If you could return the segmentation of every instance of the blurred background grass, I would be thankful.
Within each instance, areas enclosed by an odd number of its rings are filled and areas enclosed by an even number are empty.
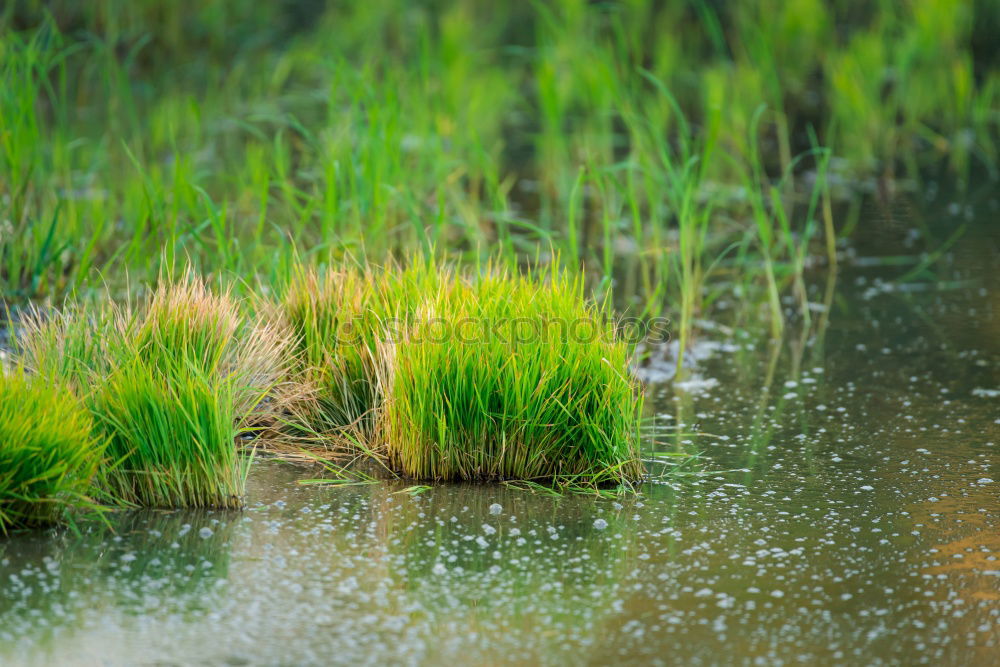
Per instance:
[[[850,233],[850,217],[837,204],[889,183],[944,179],[960,191],[978,179],[996,179],[1000,94],[1000,0],[955,1],[757,0],[730,4],[705,0],[499,3],[470,0],[339,2],[319,0],[250,1],[14,0],[0,9],[0,288],[5,304],[61,295],[103,282],[143,284],[190,261],[199,269],[266,285],[285,277],[295,255],[314,262],[438,253],[467,262],[499,254],[512,263],[543,260],[555,250],[566,264],[586,267],[598,292],[610,289],[629,265],[628,290],[642,292],[641,307],[677,316],[682,333],[711,308],[717,279],[765,305],[773,328],[780,329],[782,295],[793,295],[808,315],[802,275],[810,265],[835,262],[835,236]]]

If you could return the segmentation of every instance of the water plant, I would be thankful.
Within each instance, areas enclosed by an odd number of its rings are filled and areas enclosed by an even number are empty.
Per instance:
[[[770,227],[796,234],[811,227],[801,191],[816,163],[794,156],[829,146],[839,181],[900,173],[915,179],[944,158],[959,181],[996,171],[1000,76],[985,44],[996,0],[972,4],[943,0],[885,3],[755,0],[747,3],[671,2],[588,3],[573,0],[495,7],[483,22],[477,0],[445,0],[430,7],[401,1],[258,8],[245,0],[229,0],[206,7],[164,2],[29,0],[0,9],[0,112],[7,130],[0,135],[0,290],[9,302],[91,288],[99,277],[119,287],[126,269],[133,278],[152,279],[185,254],[202,272],[226,271],[252,284],[280,282],[301,248],[309,263],[332,254],[377,262],[432,248],[470,265],[498,251],[512,267],[535,255],[538,244],[590,269],[599,292],[606,291],[627,262],[637,261],[645,308],[669,312],[686,343],[733,275],[777,333],[780,300],[801,288],[801,250],[811,250],[807,234],[795,250]],[[775,184],[788,215],[787,226],[776,216]]]
[[[93,415],[95,434],[107,440],[108,467],[98,479],[98,486],[109,500],[145,506],[240,506],[249,459],[237,452],[236,438],[262,428],[281,407],[266,399],[285,374],[287,335],[277,324],[252,324],[228,292],[215,293],[189,272],[184,279],[158,287],[141,305],[104,303],[94,306],[78,303],[48,318],[38,311],[28,317],[19,344],[22,362],[42,379],[74,385]]]
[[[119,462],[102,478],[102,486],[109,496],[130,504],[153,507],[242,507],[246,476],[251,458],[238,452],[236,443],[242,424],[236,409],[238,387],[231,382],[211,375],[188,361],[171,359],[169,349],[149,362],[138,358],[112,371],[91,403],[100,430],[108,435],[108,457]]]
[[[374,432],[382,399],[381,377],[384,373],[379,344],[405,330],[417,304],[444,282],[449,271],[430,261],[415,259],[404,269],[393,263],[384,267],[345,265],[320,270],[297,264],[285,289],[278,308],[295,341],[292,369],[294,400],[282,401],[292,414],[285,422],[286,431],[300,438],[326,440],[337,446],[367,446]]]
[[[90,413],[66,387],[29,377],[19,368],[8,374],[0,371],[0,534],[15,528],[30,527],[59,522],[72,510],[94,506],[89,497],[90,486],[103,456],[104,444],[95,434]]]
[[[390,464],[408,476],[425,479],[517,479],[554,481],[561,484],[592,485],[633,480],[639,478],[638,429],[642,397],[628,371],[630,345],[616,337],[615,324],[605,309],[586,300],[582,280],[554,270],[544,276],[520,275],[494,268],[470,279],[458,280],[427,299],[404,338],[382,344],[387,369],[383,426]]]

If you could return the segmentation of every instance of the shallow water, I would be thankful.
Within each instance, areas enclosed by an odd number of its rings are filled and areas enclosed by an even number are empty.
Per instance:
[[[138,512],[113,517],[114,532],[100,526],[0,539],[0,665],[153,664],[508,663],[995,664],[1000,658],[1000,244],[994,224],[976,225],[937,268],[944,290],[916,282],[886,286],[882,279],[903,273],[876,257],[905,254],[910,233],[873,214],[831,293],[817,280],[812,326],[775,347],[711,335],[699,344],[698,364],[680,385],[651,384],[649,410],[659,450],[703,451],[694,476],[651,487],[642,498],[617,502],[581,497],[555,499],[498,486],[444,485],[412,497],[397,483],[339,488],[298,485],[316,470],[262,459],[253,466],[246,512]]]

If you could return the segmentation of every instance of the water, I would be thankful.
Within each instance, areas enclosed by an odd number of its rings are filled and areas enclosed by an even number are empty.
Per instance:
[[[812,328],[778,346],[710,336],[700,344],[699,363],[684,384],[651,384],[649,408],[659,449],[702,450],[698,469],[709,473],[653,487],[642,498],[613,501],[581,497],[549,498],[500,486],[444,485],[412,497],[403,482],[341,488],[298,485],[316,470],[263,459],[255,464],[249,483],[250,506],[243,512],[139,512],[114,516],[114,530],[88,524],[80,536],[66,531],[23,535],[0,541],[0,665],[437,663],[934,664],[995,664],[1000,658],[1000,242],[994,224],[973,227],[936,269],[947,289],[930,289],[926,280],[888,287],[879,281],[904,271],[872,257],[905,254],[910,234],[873,219],[831,292],[820,275],[815,286]],[[826,333],[815,327],[828,316]]]

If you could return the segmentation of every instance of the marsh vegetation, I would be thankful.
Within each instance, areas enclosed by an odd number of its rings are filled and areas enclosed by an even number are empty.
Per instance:
[[[142,638],[165,660],[317,663],[325,658],[565,662],[577,655],[648,662],[666,654],[712,663],[722,649],[758,661],[977,662],[1000,643],[994,601],[996,440],[997,183],[1000,173],[1000,4],[997,0],[865,2],[851,0],[440,2],[18,0],[0,5],[0,582],[0,658],[84,660],[69,647]],[[311,633],[308,642],[277,629],[273,647],[246,630],[266,620]],[[181,642],[169,647],[149,637],[154,625]]]

